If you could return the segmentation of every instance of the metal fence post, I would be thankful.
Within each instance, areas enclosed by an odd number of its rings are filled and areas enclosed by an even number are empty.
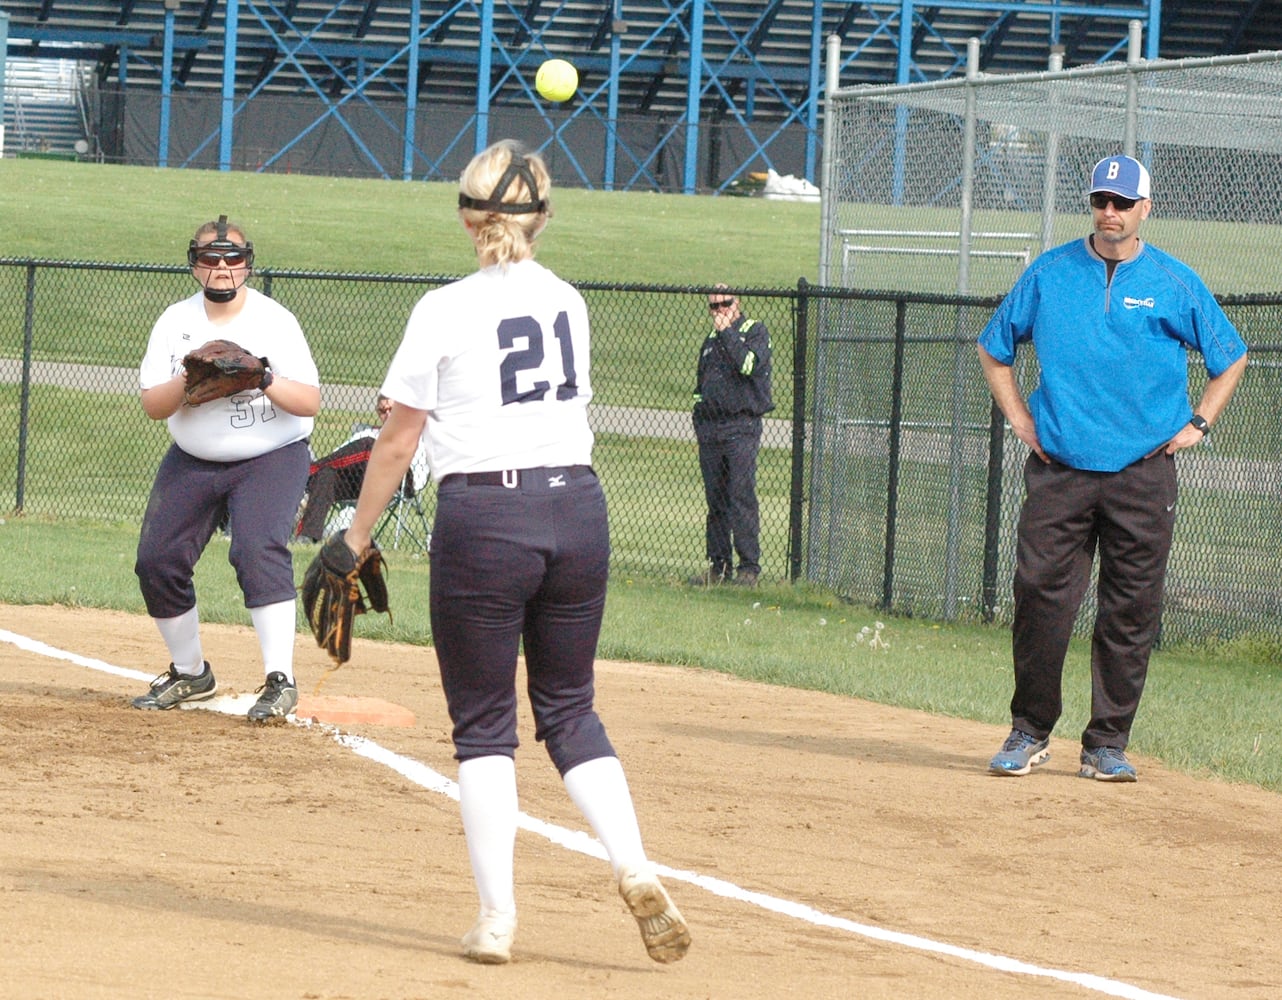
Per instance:
[[[25,500],[25,483],[30,411],[30,398],[34,329],[36,266],[34,261],[28,263],[26,270],[26,289],[24,318],[23,353],[22,357],[15,500],[14,513],[19,514],[23,512]]]
[[[792,443],[788,541],[789,579],[794,582],[800,578],[802,570],[802,546],[804,511],[804,481],[805,471],[807,356],[808,326],[810,303],[808,281],[803,277],[798,280],[798,291],[794,321]]]
[[[893,366],[887,471],[887,501],[881,606],[885,609],[893,607],[896,533],[898,517],[898,491],[902,442],[904,359],[906,332],[906,301],[902,298],[895,299],[894,357]]]
[[[982,567],[981,574],[981,615],[984,623],[991,623],[995,619],[998,552],[1000,543],[1000,526],[1003,485],[1004,431],[1004,415],[994,400],[990,407],[989,440],[989,454],[985,496],[986,500]]]

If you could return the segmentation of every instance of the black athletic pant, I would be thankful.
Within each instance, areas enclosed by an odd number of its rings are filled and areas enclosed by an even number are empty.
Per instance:
[[[707,507],[705,538],[706,556],[715,575],[729,577],[734,567],[734,554],[738,554],[738,572],[754,574],[760,573],[759,510],[756,488],[757,459],[761,440],[761,418],[743,418],[715,431],[706,426],[699,429],[699,460]]]
[[[591,468],[537,469],[507,474],[511,487],[480,482],[475,476],[451,475],[439,483],[435,524],[430,547],[430,622],[458,760],[490,755],[514,756],[517,745],[517,657],[522,645],[536,740],[543,741],[560,775],[587,761],[615,754],[594,707],[594,662],[605,602],[609,555],[607,508],[601,486]]]
[[[1091,719],[1081,737],[1084,748],[1126,747],[1144,686],[1150,654],[1159,630],[1166,571],[1176,514],[1177,484],[1174,458],[1161,453],[1114,473],[1080,471],[1030,455],[1025,467],[1026,498],[1019,519],[1014,597],[1013,640],[1015,691],[1011,704],[1012,725],[1038,737],[1048,737],[1062,712],[1062,668],[1077,614],[1087,588],[1096,549],[1099,553],[1098,607],[1092,640],[1092,682]]]

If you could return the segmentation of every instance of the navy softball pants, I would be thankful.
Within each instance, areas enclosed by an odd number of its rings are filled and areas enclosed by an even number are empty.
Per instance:
[[[561,775],[583,762],[615,754],[594,707],[594,665],[605,601],[609,548],[606,502],[598,480],[587,465],[559,469],[535,469],[500,474],[516,485],[488,484],[485,476],[450,475],[440,482],[431,546],[430,609],[432,631],[459,761],[491,755],[514,756],[518,745],[516,677],[519,648],[524,645],[528,692],[536,733]]]
[[[149,615],[158,619],[182,615],[197,604],[192,571],[225,514],[231,538],[228,558],[234,568],[248,609],[292,600],[296,595],[291,554],[288,547],[311,461],[306,442],[299,441],[255,458],[225,463],[197,459],[173,444],[160,463],[141,528],[135,570]]]

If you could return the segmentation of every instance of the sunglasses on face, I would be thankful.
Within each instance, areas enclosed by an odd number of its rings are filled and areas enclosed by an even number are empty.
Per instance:
[[[194,262],[200,266],[215,268],[224,263],[230,268],[245,266],[248,260],[247,252],[239,250],[224,251],[214,250],[196,250],[194,254]]]
[[[711,301],[708,304],[709,310],[714,312],[723,309],[730,309],[734,304],[734,299],[723,299],[725,300]]]
[[[1090,195],[1090,205],[1097,210],[1103,210],[1111,203],[1118,212],[1126,212],[1130,210],[1137,204],[1136,200],[1125,198],[1119,195],[1107,192],[1095,192]]]

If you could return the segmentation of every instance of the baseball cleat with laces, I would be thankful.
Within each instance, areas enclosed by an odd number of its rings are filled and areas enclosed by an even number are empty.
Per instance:
[[[282,720],[297,706],[298,696],[297,687],[283,672],[273,671],[267,675],[264,685],[259,688],[259,697],[248,713],[248,719],[257,722],[267,722],[275,720]]]
[[[133,699],[132,707],[144,710],[169,710],[184,702],[202,701],[213,697],[218,687],[209,663],[205,660],[201,674],[193,676],[179,673],[174,665],[170,664],[167,671],[153,680],[147,693]]]

